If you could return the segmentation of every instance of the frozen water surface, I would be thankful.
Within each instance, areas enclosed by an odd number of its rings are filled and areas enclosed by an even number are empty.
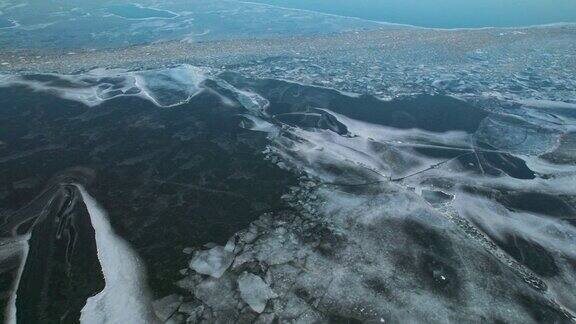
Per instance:
[[[567,323],[575,321],[576,259],[576,28],[572,25],[456,30],[435,30],[377,23],[360,19],[237,1],[143,2],[123,18],[109,13],[110,5],[89,4],[61,11],[44,4],[28,4],[50,9],[46,15],[25,15],[24,6],[2,3],[1,11],[18,21],[19,26],[1,30],[0,77],[0,207],[2,243],[0,262],[9,320],[49,316],[87,322],[120,322],[222,323],[453,322]],[[56,33],[72,37],[55,37],[50,51],[29,50],[30,43]],[[43,285],[52,272],[63,285],[54,287]],[[100,265],[103,279],[89,271]],[[81,183],[80,196],[68,184]],[[88,192],[108,208],[105,212]]]

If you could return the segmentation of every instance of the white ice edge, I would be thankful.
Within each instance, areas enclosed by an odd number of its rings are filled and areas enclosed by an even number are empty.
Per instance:
[[[122,238],[115,234],[108,220],[107,213],[89,193],[80,185],[76,185],[86,206],[95,234],[97,253],[106,285],[102,291],[88,299],[81,312],[80,323],[85,324],[98,324],[109,323],[128,324],[155,323],[159,322],[153,312],[151,300],[146,282],[145,272],[143,263],[136,254]]]
[[[10,298],[8,303],[8,307],[6,311],[6,324],[17,324],[17,307],[16,309],[17,292],[24,269],[28,255],[29,251],[29,244],[30,234],[23,235],[21,241],[14,244],[21,244],[22,248],[21,253],[22,253],[21,260],[18,271],[17,275],[13,284],[13,292]]]

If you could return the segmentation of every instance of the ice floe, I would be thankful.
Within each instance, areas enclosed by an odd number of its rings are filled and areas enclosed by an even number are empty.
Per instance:
[[[238,277],[238,288],[240,292],[241,297],[254,311],[258,313],[262,313],[266,306],[267,301],[272,298],[276,298],[276,295],[264,281],[260,277],[250,273],[245,272]]]
[[[199,273],[209,275],[215,278],[220,278],[232,263],[235,255],[232,252],[221,246],[216,246],[208,250],[202,251],[197,251],[190,263],[190,268]]]

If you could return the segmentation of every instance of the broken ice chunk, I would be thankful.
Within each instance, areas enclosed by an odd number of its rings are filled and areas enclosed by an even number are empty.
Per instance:
[[[217,246],[207,250],[197,252],[191,261],[189,267],[199,273],[209,275],[215,278],[220,278],[233,262],[234,254],[221,246]]]
[[[224,248],[225,251],[230,252],[234,252],[234,251],[236,247],[236,237],[234,236],[231,238],[230,238]]]
[[[162,322],[167,321],[171,317],[172,317],[182,303],[179,296],[175,294],[173,294],[157,300],[153,302],[153,308],[155,313]]]
[[[440,191],[423,189],[421,193],[422,197],[431,204],[440,204],[449,201],[453,199],[453,196],[449,194]]]
[[[269,299],[277,297],[277,296],[271,289],[260,277],[250,273],[244,272],[238,279],[238,285],[242,299],[252,308],[255,312],[260,313],[264,310]]]

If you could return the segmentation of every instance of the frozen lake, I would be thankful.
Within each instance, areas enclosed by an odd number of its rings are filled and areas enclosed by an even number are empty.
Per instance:
[[[474,1],[444,0],[389,0],[385,1],[375,0],[360,0],[356,1],[338,0],[319,0],[315,1],[303,0],[254,0],[257,2],[286,7],[303,9],[373,20],[435,28],[471,28],[495,26],[500,27],[526,26],[564,22],[576,22],[576,1],[570,0],[560,0],[552,2],[537,0],[496,0]]]

